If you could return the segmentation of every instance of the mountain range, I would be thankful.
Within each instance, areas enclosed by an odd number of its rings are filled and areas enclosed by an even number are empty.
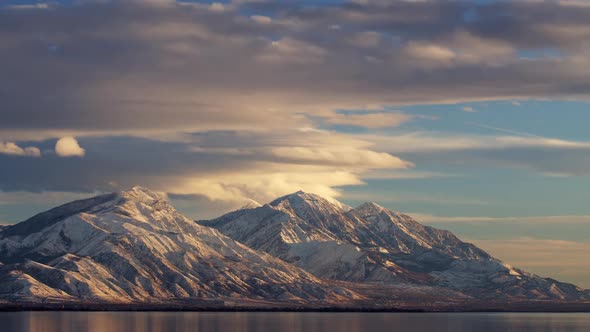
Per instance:
[[[409,216],[369,203],[353,208],[337,201],[301,191],[279,198],[266,205],[252,204],[212,220],[194,221],[182,215],[169,204],[165,195],[140,187],[131,190],[99,196],[62,205],[17,224],[0,228],[0,306],[13,305],[50,306],[55,304],[86,307],[115,305],[193,308],[214,307],[378,308],[436,310],[500,307],[506,304],[529,306],[590,303],[590,291],[565,283],[532,274],[506,264],[473,245],[462,241],[450,232],[422,225]]]

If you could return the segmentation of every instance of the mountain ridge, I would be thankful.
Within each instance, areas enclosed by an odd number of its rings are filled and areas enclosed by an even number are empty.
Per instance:
[[[407,215],[386,209],[373,202],[364,203],[354,208],[343,210],[316,195],[299,191],[282,197],[261,208],[251,209],[228,214],[209,221],[200,221],[201,224],[216,228],[225,234],[257,250],[262,250],[324,278],[358,282],[405,283],[443,287],[462,292],[477,298],[499,300],[536,299],[540,300],[559,299],[588,299],[588,292],[574,285],[559,282],[550,278],[543,278],[512,267],[493,257],[473,244],[464,242],[448,231],[422,225]],[[314,204],[293,205],[293,201],[297,202],[310,201]]]
[[[56,304],[108,304],[148,306],[184,305],[200,307],[211,301],[224,308],[233,305],[293,307],[405,308],[435,310],[527,301],[550,303],[583,303],[590,295],[573,285],[531,275],[502,263],[471,244],[464,243],[449,232],[422,225],[406,215],[386,209],[374,203],[366,203],[354,208],[330,199],[301,191],[278,198],[267,204],[253,204],[210,221],[196,222],[182,215],[168,203],[166,195],[135,186],[130,190],[67,203],[36,215],[21,223],[0,228],[0,303],[15,305],[30,303],[41,307]],[[518,276],[528,282],[514,283]],[[497,284],[513,285],[509,287],[490,287]],[[489,276],[498,279],[490,284]]]

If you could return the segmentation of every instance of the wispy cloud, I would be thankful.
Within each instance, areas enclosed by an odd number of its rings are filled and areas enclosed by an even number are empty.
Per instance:
[[[358,137],[375,143],[375,148],[381,150],[393,153],[420,153],[445,151],[488,150],[501,150],[523,148],[538,148],[572,150],[580,149],[582,150],[590,148],[590,142],[586,141],[575,141],[544,137],[525,133],[506,130],[500,130],[500,128],[493,128],[496,130],[510,133],[514,135],[502,135],[498,136],[454,133],[433,132],[421,131],[404,133],[395,135],[358,135]]]
[[[427,194],[412,192],[401,192],[403,193],[389,192],[386,193],[382,192],[372,191],[370,192],[346,192],[342,194],[341,198],[345,200],[360,201],[364,202],[371,201],[384,205],[391,205],[402,202],[411,202],[426,203],[440,205],[488,205],[488,202],[475,198],[459,196]]]
[[[466,122],[467,125],[470,125],[485,129],[487,129],[498,132],[521,136],[529,137],[533,137],[541,139],[546,139],[544,137],[526,132],[521,131],[517,131],[508,129],[491,126],[479,123],[473,122]]]
[[[552,216],[540,216],[518,217],[498,217],[476,216],[463,216],[459,217],[453,216],[441,216],[419,213],[408,213],[422,222],[429,223],[492,223],[496,222],[507,223],[518,223],[522,222],[531,223],[548,223],[552,224],[567,223],[586,223],[590,224],[590,215],[574,215]]]
[[[396,127],[411,120],[414,116],[399,112],[366,112],[368,113],[356,114],[349,114],[335,113],[331,116],[326,118],[326,122],[333,125],[345,125],[358,126],[368,128],[379,128]]]
[[[512,265],[540,275],[546,277],[551,277],[556,279],[573,283],[585,288],[590,288],[590,263],[588,263],[587,255],[590,250],[590,243],[559,240],[548,240],[533,238],[520,238],[509,240],[476,240],[470,241],[479,246],[493,255]]]
[[[372,179],[379,179],[383,180],[388,179],[422,179],[458,177],[465,177],[466,175],[459,174],[455,173],[435,172],[431,171],[425,171],[413,170],[409,169],[407,170],[374,170],[364,173],[362,177],[367,180]]]
[[[358,137],[375,143],[373,148],[379,151],[385,151],[409,160],[418,165],[434,165],[457,166],[475,168],[484,168],[497,167],[527,169],[550,176],[581,176],[590,175],[590,142],[560,139],[539,136],[527,133],[491,127],[494,131],[509,133],[511,135],[484,135],[432,132],[411,132],[394,135],[359,135]]]

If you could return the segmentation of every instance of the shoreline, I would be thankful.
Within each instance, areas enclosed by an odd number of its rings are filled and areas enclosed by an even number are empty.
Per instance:
[[[213,306],[191,305],[113,304],[46,304],[42,305],[36,304],[0,304],[0,312],[253,312],[272,312],[347,313],[357,312],[362,313],[590,313],[590,303],[569,303],[560,305],[517,305],[491,306],[475,306],[430,308],[410,307],[405,308],[395,307],[338,307],[320,306],[316,307],[310,306]]]

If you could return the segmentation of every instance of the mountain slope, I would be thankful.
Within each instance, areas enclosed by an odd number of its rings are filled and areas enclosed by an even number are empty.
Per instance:
[[[319,277],[355,282],[391,284],[408,284],[441,287],[462,292],[481,299],[505,300],[542,300],[575,301],[589,298],[588,293],[572,285],[533,275],[505,264],[472,244],[463,242],[450,232],[422,225],[406,215],[388,210],[374,203],[366,203],[353,209],[343,204],[312,194],[299,192],[276,199],[269,204],[256,208],[239,210],[210,221],[200,221],[201,224],[216,228],[226,235],[255,249],[264,251],[304,269]]]
[[[326,285],[323,281],[304,271],[262,252],[255,251],[210,228],[199,225],[180,214],[167,203],[164,196],[136,186],[130,191],[106,195],[70,203],[40,214],[22,223],[0,230],[0,298],[12,301],[37,301],[51,299],[66,301],[142,302],[152,303],[181,298],[192,299],[244,298],[312,303],[319,301],[326,303],[341,301],[351,301],[360,297],[344,288]]]

